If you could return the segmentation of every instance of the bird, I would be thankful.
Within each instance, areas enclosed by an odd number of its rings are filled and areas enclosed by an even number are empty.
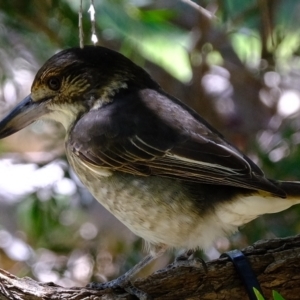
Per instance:
[[[62,124],[65,129],[65,151],[69,163],[83,184],[100,203],[135,234],[144,239],[149,246],[149,254],[139,263],[120,277],[108,283],[103,287],[124,286],[139,270],[171,248],[193,250],[199,248],[205,249],[211,246],[216,239],[234,233],[239,227],[264,214],[279,212],[300,203],[300,182],[280,181],[266,178],[263,172],[252,160],[242,153],[197,113],[183,102],[164,91],[160,86],[146,71],[118,52],[99,46],[86,46],[65,49],[52,56],[37,72],[31,88],[31,93],[0,121],[0,140],[39,120],[53,120]]]

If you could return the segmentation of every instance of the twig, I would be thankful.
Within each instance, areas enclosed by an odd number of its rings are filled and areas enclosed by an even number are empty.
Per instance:
[[[83,48],[84,46],[83,38],[84,36],[83,30],[82,19],[82,0],[80,0],[79,17],[79,22],[78,26],[79,28],[79,40],[80,48]]]
[[[209,19],[213,19],[217,20],[218,18],[212,13],[206,9],[200,6],[194,2],[190,0],[183,0],[181,1],[189,5],[193,8],[197,10],[205,17]]]
[[[92,31],[91,41],[92,41],[94,45],[98,42],[98,37],[97,39],[96,31],[95,26],[96,28],[95,18],[95,14],[96,12],[94,6],[94,0],[91,0],[90,2],[90,4],[91,2],[90,7],[88,11],[90,13],[91,25],[91,33]]]

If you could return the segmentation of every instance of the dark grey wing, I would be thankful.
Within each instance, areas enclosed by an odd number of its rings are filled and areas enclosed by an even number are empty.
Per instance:
[[[179,179],[179,180],[209,184],[226,185],[259,190],[265,190],[280,196],[284,197],[285,193],[265,178],[263,173],[253,162],[224,140],[222,136],[208,124],[197,114],[178,100],[170,97],[162,92],[147,89],[133,93],[117,95],[112,102],[96,110],[91,110],[79,120],[71,132],[69,143],[71,150],[94,169],[103,168],[144,176],[153,175]]]

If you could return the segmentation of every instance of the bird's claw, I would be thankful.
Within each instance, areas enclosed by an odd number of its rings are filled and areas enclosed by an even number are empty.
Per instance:
[[[125,278],[124,279],[122,275],[121,277],[118,278],[108,282],[104,283],[93,282],[89,283],[86,287],[94,289],[102,290],[107,289],[114,289],[112,290],[125,289],[126,285],[130,285],[130,281]]]
[[[175,258],[175,262],[187,261],[191,259],[192,259],[193,255],[195,252],[195,251],[191,249],[187,251],[186,251],[180,255]]]
[[[194,255],[195,251],[193,250],[189,250],[176,257],[174,262],[173,265],[178,266],[195,267],[199,268],[201,264],[206,274],[208,271],[207,266],[205,262],[202,258],[194,258]]]
[[[102,283],[92,282],[87,285],[88,288],[95,289],[99,290],[110,289],[114,290],[115,292],[120,291],[126,291],[128,294],[136,296],[138,299],[143,300],[151,300],[152,298],[151,296],[135,287],[132,284],[127,278],[123,278],[123,276],[120,277],[114,280],[104,283]]]
[[[151,296],[141,290],[140,290],[132,285],[129,286],[124,288],[125,291],[126,289],[126,293],[127,292],[131,295],[133,295],[137,297],[138,299],[143,300],[151,300],[152,298]]]

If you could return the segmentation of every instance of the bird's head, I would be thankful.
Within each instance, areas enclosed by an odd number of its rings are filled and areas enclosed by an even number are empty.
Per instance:
[[[0,139],[8,136],[18,131],[37,120],[44,119],[49,119],[61,122],[67,131],[80,116],[92,109],[100,109],[104,105],[110,104],[114,100],[114,96],[118,93],[127,89],[154,88],[160,88],[146,72],[121,54],[103,47],[95,46],[85,46],[83,49],[79,48],[72,48],[59,52],[48,60],[37,73],[31,88],[31,93],[12,110],[0,123]]]

